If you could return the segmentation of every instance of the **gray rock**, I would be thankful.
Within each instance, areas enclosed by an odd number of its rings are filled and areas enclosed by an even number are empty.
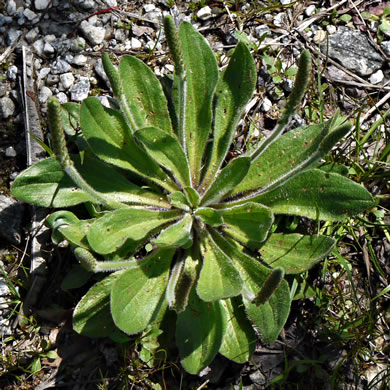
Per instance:
[[[382,41],[380,44],[381,47],[387,56],[390,57],[390,41]]]
[[[10,80],[15,81],[17,77],[18,72],[18,68],[14,65],[10,65],[7,71],[7,78]]]
[[[49,87],[43,86],[40,90],[38,95],[38,99],[41,104],[45,104],[49,98],[50,97],[51,97],[53,93],[52,92]]]
[[[4,297],[10,294],[10,290],[6,281],[4,278],[0,278],[0,296],[3,297]]]
[[[46,81],[47,85],[51,85],[50,86],[57,84],[59,81],[59,76],[57,75],[49,74],[47,77]]]
[[[136,38],[132,37],[131,40],[131,48],[134,49],[138,49],[142,47],[142,42]]]
[[[103,67],[101,58],[100,57],[97,61],[94,69],[98,76],[100,76],[101,79],[105,81],[105,82],[109,87],[109,81],[106,75]]]
[[[46,67],[41,69],[40,68],[39,77],[40,79],[44,79],[49,74],[51,70],[51,69]]]
[[[88,78],[82,78],[80,81],[73,85],[73,86],[70,91],[71,93],[71,100],[80,102],[87,98],[89,93],[90,87],[90,83]]]
[[[22,34],[22,31],[14,28],[15,27],[11,27],[8,31],[7,36],[7,42],[8,46],[14,46]]]
[[[255,35],[257,38],[261,38],[265,33],[269,36],[271,32],[269,27],[266,25],[260,25],[256,27],[255,28]]]
[[[78,38],[73,39],[70,44],[70,50],[73,52],[80,52],[84,50],[86,45],[86,43],[85,39],[81,37],[76,37]]]
[[[372,74],[369,78],[369,82],[373,84],[378,84],[383,81],[384,77],[384,75],[381,69],[379,69],[379,70]]]
[[[28,43],[32,43],[38,36],[39,32],[39,29],[36,27],[30,30],[26,33],[25,38]]]
[[[337,60],[342,63],[345,68],[362,76],[370,75],[382,67],[384,60],[380,54],[371,44],[365,34],[359,31],[344,27],[340,27],[338,32],[330,36],[329,37],[329,46],[328,55],[333,59]],[[325,41],[320,47],[324,54],[327,50],[327,44]]]
[[[250,374],[249,376],[254,385],[260,386],[265,384],[266,383],[266,379],[264,375],[258,370],[256,370],[256,371]]]
[[[69,63],[62,59],[59,59],[53,63],[51,67],[51,73],[54,74],[60,74],[68,72],[71,68],[71,66]]]
[[[1,27],[12,22],[12,18],[9,16],[5,16],[2,14],[0,14],[0,27]]]
[[[88,59],[87,57],[81,54],[74,56],[72,63],[75,65],[79,66],[83,66],[87,64]]]
[[[2,84],[0,84],[0,97],[1,97],[5,96],[6,92],[6,87]]]
[[[84,20],[81,24],[80,28],[84,35],[92,45],[98,45],[102,43],[105,37],[105,28],[103,27],[97,27]]]
[[[37,14],[28,8],[26,8],[23,13],[23,14],[26,18],[27,19],[30,21],[32,21],[37,18]],[[39,19],[35,20],[38,21],[38,20]]]
[[[5,152],[5,156],[8,157],[16,157],[17,154],[15,150],[12,146],[10,146],[6,148]]]
[[[93,10],[97,7],[96,3],[92,0],[79,0],[75,2],[83,9],[86,10]]]
[[[6,9],[9,16],[14,16],[16,13],[17,8],[16,7],[16,2],[13,0],[8,0],[7,4],[7,8]]]
[[[314,4],[312,4],[308,6],[305,10],[305,12],[306,16],[310,17],[311,16],[315,13],[316,9],[316,5]]]
[[[44,10],[49,6],[50,2],[50,0],[35,0],[34,3],[36,9],[39,10]]]
[[[72,87],[72,86],[74,83],[74,77],[72,73],[65,73],[60,75],[60,80],[62,85],[65,90],[67,90]]]
[[[60,104],[63,104],[68,102],[68,98],[66,94],[64,92],[60,92],[55,95],[58,100]]]
[[[44,54],[48,55],[49,56],[53,55],[55,53],[55,49],[53,47],[50,43],[46,42],[44,45],[43,50]]]
[[[5,96],[0,99],[0,117],[4,119],[6,119],[13,115],[15,111],[15,105],[14,103],[9,97]]]
[[[213,17],[214,16],[210,7],[208,6],[204,6],[206,7],[202,7],[196,14],[199,19],[204,21],[209,19]]]
[[[36,52],[39,56],[43,56],[43,52],[45,43],[44,43],[43,39],[38,39],[33,43],[33,47]]]
[[[20,244],[21,240],[21,229],[24,207],[22,203],[3,195],[0,195],[0,236],[12,243]]]
[[[154,10],[155,10],[156,6],[153,4],[146,4],[142,6],[144,7],[143,8],[145,12],[146,13],[150,12]]]

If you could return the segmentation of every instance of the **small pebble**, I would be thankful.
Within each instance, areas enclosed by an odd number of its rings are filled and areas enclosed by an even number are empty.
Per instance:
[[[59,92],[55,95],[58,100],[60,104],[63,104],[68,102],[68,98],[66,94],[63,92]]]
[[[138,49],[142,47],[142,42],[136,38],[132,37],[131,40],[131,48],[135,50],[136,49]]]
[[[45,10],[49,5],[50,4],[50,0],[35,0],[34,4],[36,9],[42,11],[40,10]]]
[[[104,40],[106,31],[105,32],[105,28],[101,27],[97,27],[92,25],[87,21],[85,20],[81,22],[80,28],[83,33],[88,40],[93,46],[101,44]]]
[[[15,105],[13,101],[9,97],[5,96],[0,99],[0,117],[4,119],[6,119],[13,115],[15,111]]]
[[[373,84],[378,84],[382,82],[384,78],[384,75],[382,70],[380,68],[379,70],[372,74],[369,78],[369,82]]]
[[[5,153],[6,157],[16,157],[17,154],[15,150],[12,146],[10,146],[6,148]]]
[[[262,108],[264,112],[266,112],[270,111],[270,108],[271,110],[273,104],[272,103],[270,99],[266,97],[265,97],[262,104]]]
[[[211,8],[208,6],[206,6],[202,8],[196,14],[198,18],[204,21],[209,19],[213,17],[213,14]]]
[[[67,90],[72,87],[72,86],[74,83],[74,77],[72,73],[65,73],[60,75],[60,80],[62,85],[65,90]]]
[[[68,72],[71,68],[71,66],[69,63],[62,59],[59,59],[53,63],[51,67],[51,73],[54,74],[59,74]]]
[[[18,72],[18,68],[14,65],[10,65],[7,71],[7,78],[10,80],[15,81],[17,77]]]
[[[74,56],[72,62],[73,64],[79,66],[83,66],[87,64],[88,58],[85,56],[81,54]]]
[[[305,10],[306,17],[307,16],[309,17],[315,14],[316,9],[316,5],[312,4],[308,6]]]
[[[82,78],[78,83],[74,84],[70,91],[71,93],[71,100],[80,102],[87,98],[89,93],[90,87],[90,83],[88,79],[89,78]]]
[[[49,98],[50,97],[52,96],[52,92],[49,87],[43,86],[39,92],[38,97],[38,99],[41,104],[45,104]]]
[[[36,17],[37,19],[37,14],[31,10],[27,8],[26,8],[23,13],[23,14],[29,21],[33,21]]]

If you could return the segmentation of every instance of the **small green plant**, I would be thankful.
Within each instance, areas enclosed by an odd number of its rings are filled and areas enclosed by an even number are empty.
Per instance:
[[[138,339],[143,345],[143,356],[152,359],[161,339],[174,332],[183,367],[191,374],[197,373],[209,364],[218,352],[232,360],[241,363],[247,361],[253,353],[258,335],[266,343],[274,342],[284,325],[289,313],[292,294],[285,276],[306,271],[328,254],[335,245],[335,239],[322,235],[286,234],[276,229],[274,214],[301,216],[316,220],[334,221],[360,212],[374,205],[372,197],[363,187],[340,174],[338,168],[328,165],[320,166],[319,162],[352,127],[337,115],[327,122],[302,127],[283,133],[302,98],[311,72],[311,58],[306,50],[301,55],[296,81],[278,125],[270,136],[244,154],[229,161],[227,156],[241,115],[255,88],[256,68],[249,50],[242,42],[237,45],[226,68],[219,73],[214,54],[205,40],[189,23],[182,23],[178,31],[170,17],[164,20],[165,32],[175,67],[174,77],[159,81],[144,63],[132,56],[124,56],[116,70],[107,54],[103,54],[103,64],[116,99],[114,108],[105,108],[97,98],[90,97],[79,106],[69,104],[63,107],[54,98],[49,101],[48,116],[55,156],[39,162],[21,173],[12,186],[12,192],[17,198],[46,207],[63,208],[85,203],[92,217],[82,220],[69,210],[56,211],[46,220],[52,228],[54,243],[65,239],[72,245],[76,257],[89,273],[111,272],[90,289],[75,308],[73,322],[75,331],[93,337],[109,336],[118,341],[128,340],[127,335],[140,334]],[[73,137],[80,150],[78,155],[68,155],[64,131]]]

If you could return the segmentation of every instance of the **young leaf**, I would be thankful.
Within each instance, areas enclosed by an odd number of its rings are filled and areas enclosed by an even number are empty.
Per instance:
[[[128,241],[133,242],[141,241],[157,228],[180,217],[180,213],[176,210],[170,211],[157,211],[145,209],[140,209],[131,208],[127,209],[121,209],[110,212],[95,221],[91,226],[87,236],[89,244],[94,251],[101,254],[107,254],[112,253]]]
[[[247,47],[244,43],[239,43],[235,49],[227,67],[220,76],[216,88],[216,102],[214,122],[213,141],[213,145],[210,159],[208,162],[208,169],[202,184],[206,189],[220,168],[225,158],[231,144],[232,138],[238,122],[245,106],[253,94],[256,83],[256,69],[254,61]]]
[[[83,134],[94,153],[104,161],[124,169],[127,169],[147,179],[150,179],[166,189],[177,188],[162,170],[149,156],[145,151],[138,147],[122,114],[118,111],[103,106],[97,98],[88,98],[83,103],[81,107],[80,117],[82,130]]]
[[[250,159],[247,157],[238,157],[230,162],[225,168],[223,168],[210,187],[207,191],[203,196],[201,200],[200,205],[204,207],[221,199],[240,183],[244,178],[249,170],[250,164]]]
[[[201,250],[203,261],[203,265],[199,277],[196,289],[198,296],[204,301],[208,302],[235,296],[241,293],[242,281],[239,274],[234,265],[231,258],[219,248],[210,235],[208,235],[202,238],[201,246]]]
[[[151,126],[156,127],[172,135],[173,133],[168,110],[167,102],[160,83],[151,69],[141,61],[135,57],[131,56],[123,56],[119,66],[119,73],[122,86],[128,109],[126,112],[131,114],[133,126],[132,130],[133,132],[141,128]]]
[[[330,237],[320,235],[306,236],[297,233],[289,234],[273,233],[267,240],[260,250],[263,259],[266,263],[275,267],[282,267],[287,274],[297,274],[308,270],[328,255],[335,245],[335,240]]]
[[[111,311],[114,322],[118,328],[128,334],[134,334],[144,330],[148,325],[153,317],[154,312],[160,308],[168,280],[170,264],[174,253],[172,249],[168,249],[154,252],[142,261],[139,268],[127,270],[120,274],[120,277],[114,282],[111,293]]]
[[[187,142],[185,146],[187,152],[193,185],[196,188],[199,184],[203,157],[212,121],[212,105],[215,87],[218,79],[218,69],[215,57],[211,49],[206,41],[200,33],[188,22],[183,22],[179,29],[179,36],[183,54],[186,73],[185,78],[186,87],[184,92],[185,106],[184,112],[185,118],[185,133]]]
[[[196,281],[198,274],[198,270],[200,262],[200,257],[198,249],[193,247],[192,251],[188,251],[179,259],[178,259],[172,269],[167,288],[166,297],[170,308],[174,310],[178,313],[185,310],[188,304],[188,300],[192,289]]]
[[[269,208],[257,203],[247,202],[247,203],[229,208],[218,209],[219,216],[222,216],[224,223],[222,230],[223,231],[250,248],[259,248],[266,237],[273,223],[274,219],[272,211]]]
[[[193,219],[190,214],[186,214],[183,218],[174,224],[171,225],[164,230],[153,240],[150,242],[158,247],[163,248],[176,248],[181,247],[186,248],[192,245],[193,240],[191,233]]]
[[[247,318],[244,309],[242,301],[239,297],[219,301],[222,310],[226,312],[224,318],[226,322],[225,327],[226,329],[223,338],[222,344],[219,350],[220,353],[227,358],[237,363],[242,364],[249,360],[254,352],[257,341],[257,337],[253,329],[251,324]]]
[[[164,167],[173,173],[173,174],[181,185],[183,187],[191,186],[190,174],[186,157],[184,152],[180,144],[176,138],[159,129],[149,127],[138,130],[133,134],[136,138],[145,148],[149,154],[160,166]]]
[[[224,332],[224,324],[223,315],[219,302],[205,302],[198,298],[197,294],[193,290],[190,296],[188,305],[185,311],[178,313],[176,328],[176,340],[179,350],[182,365],[186,371],[193,375],[197,374],[213,360],[221,346]]]
[[[198,218],[204,223],[210,226],[215,227],[220,226],[224,223],[223,219],[218,211],[214,209],[205,207],[201,207],[196,210],[194,214]]]

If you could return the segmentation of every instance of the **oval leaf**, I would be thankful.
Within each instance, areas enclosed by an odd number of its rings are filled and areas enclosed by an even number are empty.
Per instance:
[[[169,274],[169,268],[174,252],[173,250],[160,250],[151,254],[140,263],[140,267],[136,269],[131,269],[123,272],[118,279],[114,282],[111,293],[111,311],[114,322],[119,329],[128,334],[134,334],[142,331],[149,325],[154,313],[165,298],[164,293],[167,285]]]
[[[143,240],[157,228],[167,223],[176,219],[181,215],[176,211],[158,211],[143,209],[132,209],[121,209],[110,212],[95,221],[91,226],[87,236],[89,244],[94,251],[101,254],[106,254],[111,253],[123,245],[126,241],[135,242]]]
[[[193,219],[190,214],[186,214],[183,218],[174,224],[171,225],[160,233],[157,238],[152,241],[157,247],[166,248],[175,248],[182,247],[186,248],[192,245],[192,237],[191,232]]]
[[[319,235],[307,236],[299,234],[289,234],[273,233],[260,250],[263,260],[274,267],[282,267],[287,274],[297,274],[308,270],[329,254],[335,244],[335,240],[330,237]]]

